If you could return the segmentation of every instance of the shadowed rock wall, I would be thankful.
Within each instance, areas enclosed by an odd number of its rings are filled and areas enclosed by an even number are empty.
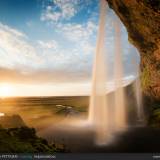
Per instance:
[[[129,41],[138,49],[141,57],[141,82],[144,94],[149,97],[153,99],[160,100],[160,0],[107,0],[109,4],[110,8],[112,8],[120,18],[126,27],[128,32]]]

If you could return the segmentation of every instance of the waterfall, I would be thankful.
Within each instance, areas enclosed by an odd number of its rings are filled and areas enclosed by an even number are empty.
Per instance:
[[[93,65],[92,82],[92,89],[90,99],[89,111],[88,120],[89,123],[92,127],[94,131],[95,135],[95,140],[96,144],[100,145],[107,144],[114,139],[116,133],[127,130],[128,126],[127,112],[126,103],[126,98],[124,89],[123,74],[123,64],[121,42],[121,38],[120,21],[116,17],[114,24],[115,36],[114,34],[115,40],[115,47],[114,70],[114,78],[113,80],[115,85],[114,98],[114,105],[108,100],[107,89],[107,83],[109,79],[107,75],[107,67],[109,67],[106,60],[105,45],[106,15],[107,9],[107,5],[106,0],[101,0],[100,2],[101,6],[100,11],[100,16],[98,33],[97,40],[95,56]],[[137,112],[139,120],[141,119],[143,114],[141,100],[141,96],[140,85],[139,81],[136,81],[135,92],[137,103]]]
[[[110,122],[108,113],[109,111],[109,107],[107,102],[106,91],[106,83],[107,79],[106,72],[106,67],[107,67],[105,59],[106,59],[106,56],[104,50],[105,36],[106,19],[106,15],[107,7],[106,0],[101,0],[100,18],[98,34],[97,41],[96,49],[95,58],[93,66],[92,81],[92,91],[90,99],[89,116],[89,121],[93,126],[95,128],[96,136],[96,142],[97,144],[101,144],[106,143],[107,140],[109,135],[110,135],[109,130],[109,122]]]
[[[94,65],[93,63],[92,84],[92,90],[90,99],[89,114],[89,123],[93,126],[96,136],[95,140],[97,144],[101,145],[107,143],[112,139],[113,135],[116,131],[122,130],[127,127],[126,111],[125,100],[123,87],[123,80],[122,82],[123,76],[122,55],[121,56],[120,32],[118,23],[116,23],[115,28],[115,63],[115,70],[114,75],[115,75],[114,79],[116,88],[117,88],[115,92],[115,105],[111,104],[108,103],[107,97],[106,82],[108,81],[107,72],[107,67],[108,67],[106,59],[105,47],[105,37],[106,17],[107,5],[105,0],[101,0],[100,18],[96,49],[95,56]],[[114,108],[114,113],[113,111]]]
[[[114,75],[115,89],[116,87],[115,94],[115,98],[114,115],[114,123],[115,130],[122,130],[126,128],[127,126],[127,121],[126,108],[125,97],[123,83],[123,65],[121,43],[121,34],[119,24],[119,20],[116,18],[114,25],[115,27],[115,58],[114,65],[115,63],[114,70]]]

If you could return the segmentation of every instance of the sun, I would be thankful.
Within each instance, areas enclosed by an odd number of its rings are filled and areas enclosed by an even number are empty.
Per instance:
[[[11,96],[13,93],[13,88],[10,84],[6,83],[2,83],[4,84],[0,84],[0,97],[3,98]]]

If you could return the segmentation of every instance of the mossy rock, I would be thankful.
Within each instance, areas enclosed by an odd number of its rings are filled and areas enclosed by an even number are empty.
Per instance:
[[[22,127],[21,128],[17,128],[5,129],[1,128],[0,131],[0,153],[37,153],[41,152],[46,153],[54,153],[56,152],[56,148],[55,148],[51,145],[49,145],[47,141],[45,139],[37,137],[36,134],[36,132],[34,128]]]
[[[148,67],[146,66],[143,70],[141,74],[141,85],[143,90],[149,89],[147,88],[149,87],[151,82],[150,77],[150,71]]]

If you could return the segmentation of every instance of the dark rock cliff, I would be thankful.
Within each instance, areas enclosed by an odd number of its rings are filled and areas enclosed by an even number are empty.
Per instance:
[[[107,0],[110,8],[112,8],[120,18],[126,27],[128,32],[129,41],[138,49],[141,57],[141,82],[143,90],[145,96],[152,98],[150,99],[160,100],[160,0]]]

